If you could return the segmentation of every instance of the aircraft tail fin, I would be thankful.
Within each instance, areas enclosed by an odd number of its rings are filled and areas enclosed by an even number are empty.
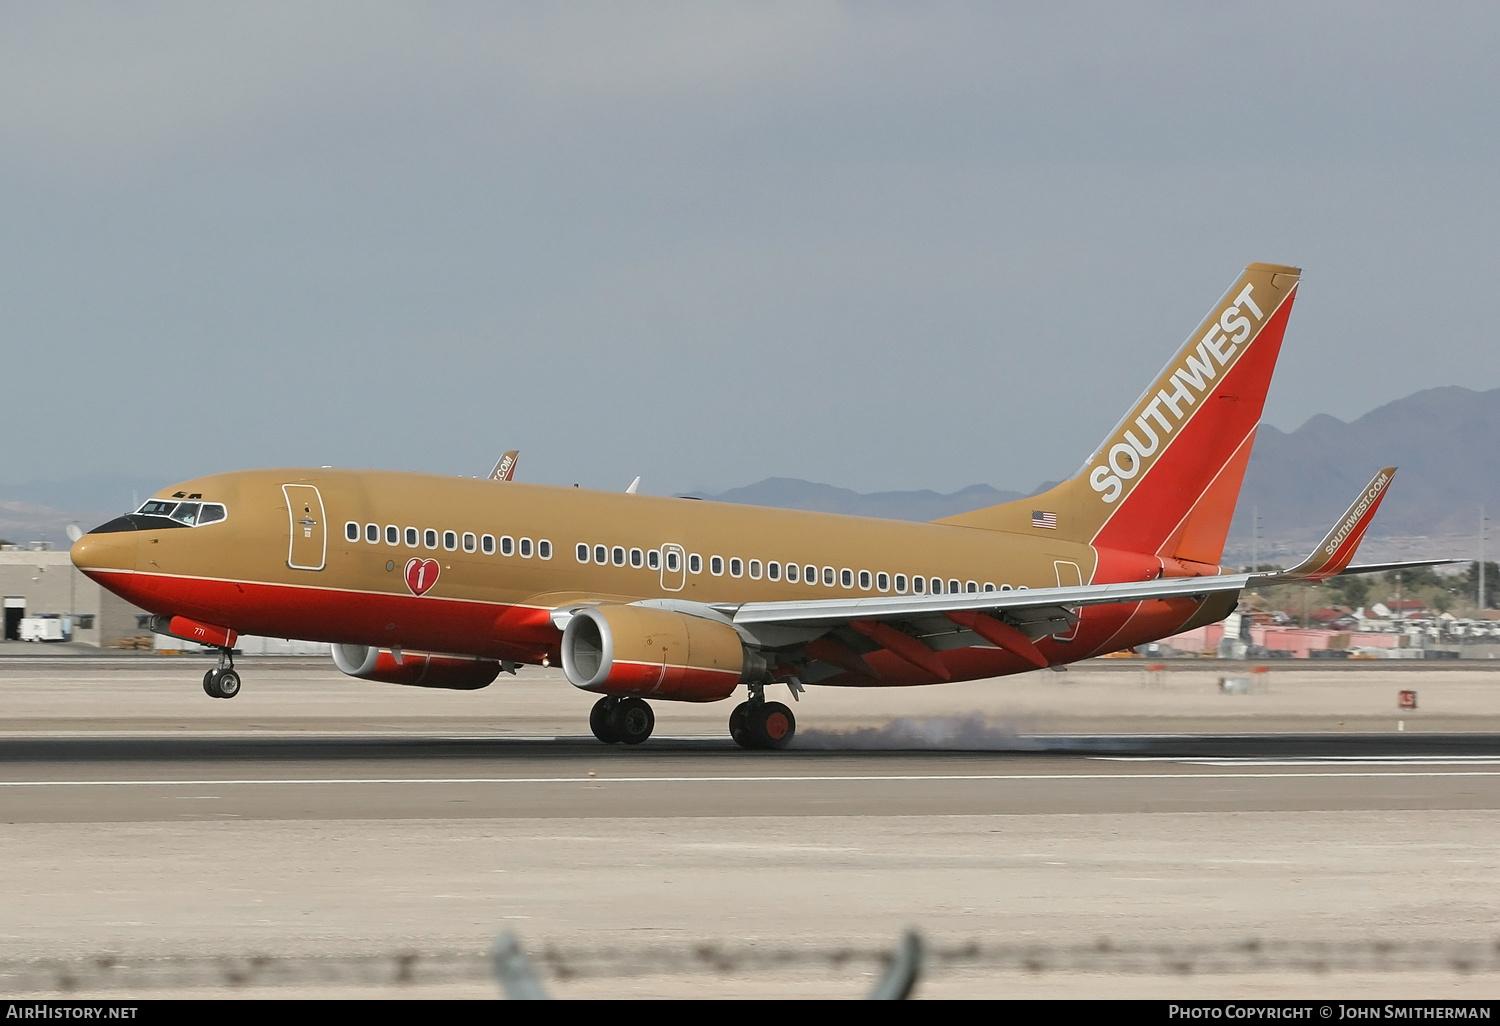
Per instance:
[[[1298,267],[1251,263],[1073,478],[1029,499],[945,518],[936,522],[960,526],[1061,536],[1123,551],[1153,554],[1211,567],[1219,562],[1300,277]]]

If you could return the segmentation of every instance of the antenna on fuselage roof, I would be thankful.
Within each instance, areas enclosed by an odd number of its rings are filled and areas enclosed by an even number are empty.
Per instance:
[[[637,475],[632,482],[626,489],[626,494],[636,494],[641,481],[641,476]]]
[[[490,480],[507,482],[512,480],[518,459],[519,450],[511,450],[504,453],[497,462],[489,477]]]

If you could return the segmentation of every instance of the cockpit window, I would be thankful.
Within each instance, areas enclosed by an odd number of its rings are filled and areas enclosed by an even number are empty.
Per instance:
[[[219,503],[182,502],[157,500],[149,500],[136,511],[136,515],[167,518],[185,526],[201,526],[226,520],[227,515],[226,507]]]
[[[170,518],[186,525],[191,526],[195,525],[200,504],[196,502],[184,502],[177,505],[177,509],[170,514]]]

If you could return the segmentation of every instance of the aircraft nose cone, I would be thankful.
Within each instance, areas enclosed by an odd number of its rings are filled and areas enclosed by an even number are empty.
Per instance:
[[[70,557],[75,566],[92,577],[95,571],[135,570],[137,535],[134,531],[104,533],[92,532],[81,537],[71,548]]]

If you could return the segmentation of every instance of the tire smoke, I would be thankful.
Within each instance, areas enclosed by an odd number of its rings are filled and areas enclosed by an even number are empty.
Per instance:
[[[1022,751],[1037,750],[1043,746],[1037,740],[1021,735],[1014,724],[992,722],[978,713],[959,717],[899,718],[883,726],[844,731],[805,730],[796,734],[790,747],[797,749],[826,750],[934,750],[957,751]]]

